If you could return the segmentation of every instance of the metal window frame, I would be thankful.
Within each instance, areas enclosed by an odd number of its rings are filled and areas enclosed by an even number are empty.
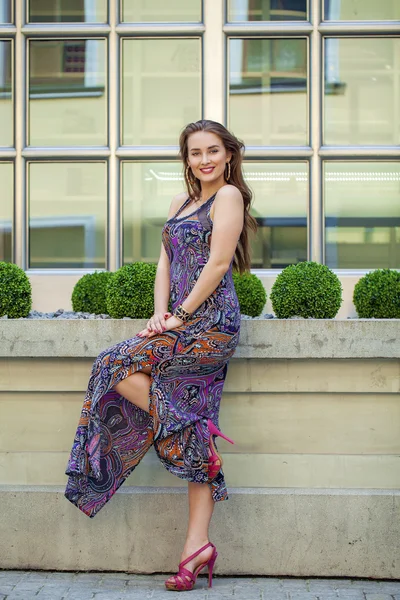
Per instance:
[[[58,161],[79,160],[103,160],[107,162],[108,184],[106,245],[108,270],[115,270],[122,265],[122,204],[121,189],[122,161],[151,161],[177,160],[178,146],[121,146],[120,128],[121,120],[121,63],[120,48],[122,38],[169,37],[199,37],[202,41],[202,116],[227,124],[228,81],[227,76],[227,45],[231,37],[307,37],[309,41],[308,96],[310,146],[246,147],[245,161],[264,160],[285,161],[306,160],[309,164],[308,243],[308,258],[323,263],[325,256],[323,190],[323,162],[327,160],[363,160],[376,162],[399,158],[399,146],[322,146],[323,108],[323,42],[326,37],[400,36],[400,22],[376,21],[323,21],[323,0],[308,0],[309,20],[281,22],[227,22],[227,0],[202,0],[202,23],[121,23],[120,0],[108,0],[108,24],[69,24],[31,24],[26,22],[27,0],[15,0],[12,4],[13,23],[0,25],[0,38],[13,40],[14,126],[14,148],[0,149],[0,160],[14,163],[14,197],[13,262],[28,271],[28,241],[27,162],[46,159]],[[71,38],[105,38],[108,45],[107,67],[108,77],[108,142],[108,147],[38,148],[25,146],[27,119],[27,40],[40,37]],[[265,275],[276,274],[279,270],[256,269]],[[60,269],[58,273],[76,273],[76,270]],[[366,272],[350,270],[352,274]]]

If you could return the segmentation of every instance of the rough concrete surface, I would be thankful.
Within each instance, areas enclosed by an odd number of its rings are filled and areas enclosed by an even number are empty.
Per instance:
[[[400,358],[400,320],[349,319],[345,320],[279,319],[242,321],[240,341],[235,354],[235,358],[295,358],[299,359],[316,358]],[[95,320],[91,321],[5,320],[0,322],[0,357],[95,357],[102,350],[115,343],[132,337],[147,324],[145,320]]]
[[[400,492],[392,490],[328,490],[236,488],[230,491],[230,500],[216,504],[210,537],[220,551],[215,572],[225,575],[337,576],[400,579]],[[184,538],[187,516],[187,495],[185,489],[157,488],[121,488],[110,502],[92,520],[84,515],[64,498],[62,488],[2,486],[0,490],[0,530],[2,534],[0,549],[0,566],[11,569],[87,570],[125,571],[135,573],[170,572],[176,568]]]

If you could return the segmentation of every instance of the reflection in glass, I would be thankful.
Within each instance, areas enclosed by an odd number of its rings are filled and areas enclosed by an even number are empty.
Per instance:
[[[166,221],[172,198],[177,194],[185,190],[183,176],[183,165],[178,162],[155,162],[133,163],[123,162],[122,181],[123,207],[123,248],[124,264],[138,261],[157,262],[159,257],[161,245],[161,230]]]
[[[248,1],[238,0],[229,0],[228,21],[295,21],[307,19],[307,0],[252,0]]]
[[[29,48],[29,144],[37,146],[107,145],[106,88],[106,44],[104,40],[69,39],[71,40],[50,40],[30,41]]]
[[[34,162],[29,164],[29,241],[30,253],[29,268],[105,268],[105,239],[107,204],[107,180],[105,163],[63,162],[54,163]]]
[[[34,23],[39,22],[43,23],[50,22],[68,23],[69,22],[90,22],[103,23],[107,21],[107,0],[56,0],[29,0],[29,21]]]
[[[13,116],[12,61],[12,50],[11,41],[0,41],[0,146],[4,146],[6,147],[13,146]]]
[[[123,41],[123,109],[123,145],[177,145],[179,133],[186,124],[201,118],[201,68],[200,61],[201,47],[199,39],[131,39]]]
[[[254,192],[253,199],[252,213],[259,225],[258,233],[252,248],[252,268],[281,268],[307,259],[307,210],[308,188],[308,163],[249,163],[245,162],[244,173],[247,182]],[[123,245],[124,265],[136,261],[154,262],[158,261],[161,245],[161,230],[166,221],[172,198],[178,193],[185,190],[182,163],[172,162],[167,163],[153,162],[134,163],[124,162],[123,167],[122,183],[123,197]]]
[[[325,40],[325,116],[324,143],[328,145],[397,145],[400,140],[400,38],[332,38]]]
[[[11,23],[12,21],[12,9],[11,0],[1,0],[0,3],[0,23],[5,24]]]
[[[400,4],[398,0],[346,0],[339,2],[336,0],[325,0],[324,5],[324,20],[400,20]]]
[[[229,127],[249,145],[307,145],[307,41],[303,39],[257,39],[231,39],[229,43],[229,60],[230,68],[229,91]]]
[[[331,268],[353,269],[400,268],[400,162],[354,162],[350,163],[338,162],[326,162],[324,166],[325,189],[326,263]]]
[[[129,22],[199,22],[201,19],[201,0],[168,0],[167,2],[164,0],[123,0],[122,5],[122,21]]]
[[[308,164],[304,162],[264,162],[252,163],[244,162],[244,169],[245,178],[253,193],[253,197],[251,213],[256,219],[258,223],[258,232],[252,248],[252,268],[273,268],[282,269],[289,265],[307,260],[307,213],[308,191]]]
[[[0,211],[0,261],[11,262],[12,260],[12,229],[13,207],[13,165],[10,163],[0,162],[0,188],[1,192]]]

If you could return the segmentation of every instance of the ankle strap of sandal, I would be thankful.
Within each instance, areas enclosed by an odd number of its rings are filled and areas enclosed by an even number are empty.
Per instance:
[[[194,558],[196,557],[203,551],[207,548],[209,547],[213,547],[215,550],[215,545],[210,542],[209,542],[201,548],[186,559],[180,563],[179,568],[180,569]]]

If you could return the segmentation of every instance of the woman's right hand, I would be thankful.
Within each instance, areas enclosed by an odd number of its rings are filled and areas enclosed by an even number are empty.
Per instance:
[[[164,313],[155,313],[149,320],[147,324],[147,329],[150,334],[152,332],[157,333],[163,333],[166,329],[166,319],[170,318],[173,315],[169,312]]]

